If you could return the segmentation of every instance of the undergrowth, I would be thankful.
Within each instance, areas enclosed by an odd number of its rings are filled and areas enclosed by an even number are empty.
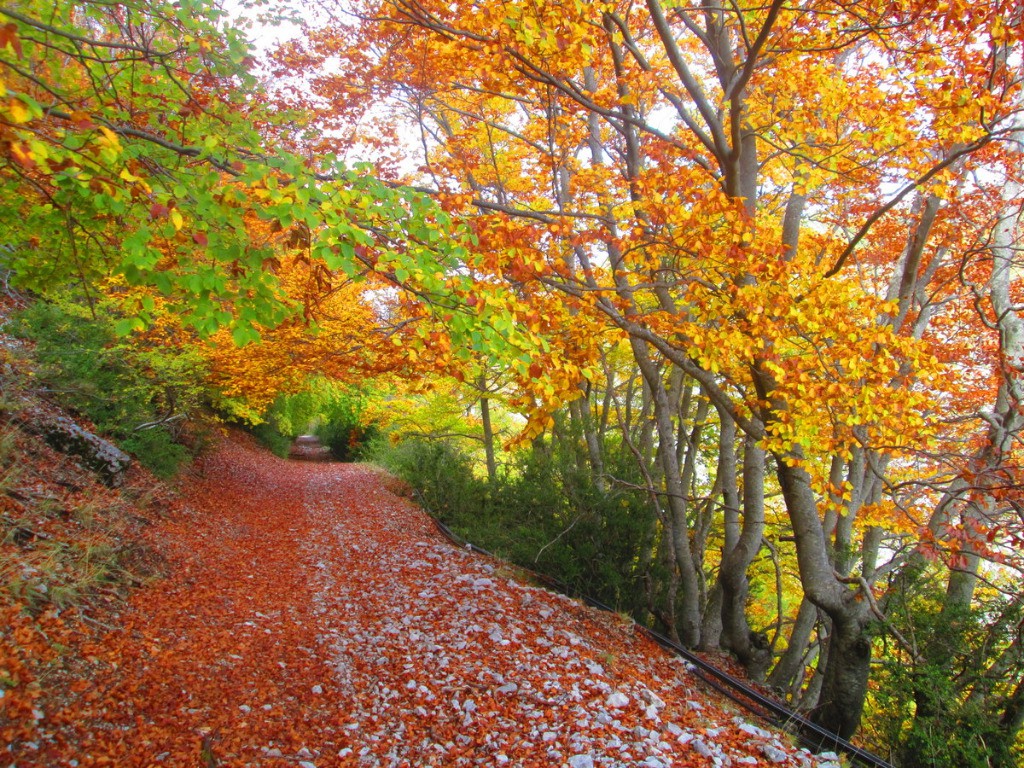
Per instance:
[[[66,650],[104,627],[92,616],[117,608],[130,589],[158,575],[162,567],[157,554],[143,544],[142,527],[176,504],[169,492],[145,473],[130,470],[123,487],[112,490],[72,458],[54,451],[42,438],[23,429],[19,422],[25,408],[57,409],[41,397],[40,390],[50,387],[37,373],[29,350],[0,344],[0,744],[34,739],[42,713],[41,699],[51,694],[67,664],[81,663],[81,658]]]
[[[461,537],[513,563],[565,583],[572,593],[594,597],[642,622],[647,620],[648,605],[646,587],[649,575],[658,567],[652,551],[653,514],[641,494],[628,491],[600,491],[572,457],[553,452],[533,451],[524,454],[493,482],[475,472],[473,460],[452,443],[411,440],[392,445],[383,438],[374,442],[370,457],[416,489],[422,504]],[[630,471],[623,461],[619,477]]]
[[[92,423],[97,431],[115,442],[159,478],[172,477],[193,454],[182,440],[182,426],[191,415],[201,410],[205,402],[203,364],[196,350],[154,330],[151,338],[136,338],[130,343],[116,335],[116,312],[96,311],[70,300],[59,303],[38,301],[13,316],[6,326],[11,333],[34,343],[35,389]]]

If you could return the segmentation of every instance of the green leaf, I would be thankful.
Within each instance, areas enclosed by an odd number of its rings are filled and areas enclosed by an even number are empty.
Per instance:
[[[142,331],[146,327],[144,321],[138,317],[120,318],[115,324],[115,333],[120,337],[125,337],[136,331]]]
[[[239,347],[243,347],[252,342],[258,341],[260,337],[258,332],[250,325],[238,325],[232,329],[232,337],[235,344]]]

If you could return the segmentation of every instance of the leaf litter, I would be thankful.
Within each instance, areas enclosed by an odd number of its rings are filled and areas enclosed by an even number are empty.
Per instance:
[[[794,747],[788,737],[747,721],[730,704],[702,689],[681,660],[669,655],[625,620],[515,579],[512,568],[455,546],[440,536],[425,513],[393,490],[387,475],[366,465],[289,462],[275,458],[235,435],[218,446],[182,491],[187,507],[147,529],[146,534],[167,562],[169,576],[137,590],[108,632],[69,640],[85,662],[59,693],[38,698],[34,733],[9,748],[11,766],[390,766],[647,766],[838,766],[834,755],[816,756]]]

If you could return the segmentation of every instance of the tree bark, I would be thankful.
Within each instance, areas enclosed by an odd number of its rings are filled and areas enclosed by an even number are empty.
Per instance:
[[[764,527],[764,486],[765,454],[754,439],[747,437],[744,442],[743,467],[743,501],[742,526],[737,519],[739,510],[726,510],[726,543],[719,573],[722,590],[722,620],[723,628],[722,645],[735,654],[753,681],[763,680],[770,662],[770,652],[766,637],[753,633],[747,620],[746,605],[749,592],[748,568],[760,549]]]
[[[768,679],[769,686],[781,691],[791,690],[796,682],[802,678],[805,654],[809,644],[811,635],[817,620],[818,608],[805,596],[802,600],[789,635],[787,647]]]
[[[798,567],[807,598],[824,611],[831,620],[832,626],[827,658],[823,672],[821,697],[811,717],[816,723],[844,738],[849,738],[857,730],[863,710],[870,668],[871,652],[870,617],[867,600],[838,580],[832,564],[808,474],[795,463],[803,459],[802,452],[795,448],[791,456],[777,457],[778,475],[796,539]]]
[[[688,492],[676,455],[676,435],[673,422],[673,408],[659,368],[654,363],[645,342],[639,339],[630,338],[631,347],[642,374],[652,393],[653,412],[658,439],[657,455],[662,472],[668,510],[668,525],[666,534],[669,538],[674,555],[674,565],[679,577],[682,593],[679,597],[679,609],[675,618],[680,640],[686,647],[696,647],[700,640],[700,613],[698,576],[693,566],[687,517],[688,505]]]
[[[490,406],[489,399],[484,392],[480,399],[481,418],[485,456],[488,478],[492,484],[497,480],[497,468],[494,444],[494,435],[490,412]],[[484,383],[481,379],[481,389],[483,389]]]

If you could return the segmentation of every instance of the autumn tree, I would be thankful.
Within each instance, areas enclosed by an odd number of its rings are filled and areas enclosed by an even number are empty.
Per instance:
[[[203,2],[28,5],[0,8],[0,185],[3,192],[3,263],[17,285],[45,294],[76,282],[87,293],[108,277],[121,276],[132,286],[151,286],[201,335],[229,326],[237,344],[255,340],[258,326],[271,327],[301,312],[303,305],[289,297],[274,267],[282,242],[328,271],[355,278],[374,270],[394,285],[405,282],[415,291],[440,296],[452,290],[444,274],[445,252],[457,253],[470,240],[431,199],[415,191],[379,181],[367,168],[350,168],[333,157],[303,158],[287,151],[294,143],[280,140],[302,117],[276,109],[251,73],[248,42],[221,9]],[[149,302],[137,314],[133,326],[141,329],[152,316]]]
[[[1006,218],[996,212],[1018,101],[1019,21],[1004,3],[767,4],[530,2],[510,5],[394,0],[347,7],[280,53],[280,63],[297,71],[358,49],[358,67],[337,76],[320,70],[313,85],[327,113],[340,115],[353,92],[387,98],[419,126],[426,180],[463,207],[488,249],[469,266],[515,285],[534,284],[533,296],[556,297],[568,310],[565,322],[596,315],[626,338],[650,397],[658,499],[665,505],[666,541],[679,591],[672,628],[689,646],[702,643],[702,575],[692,547],[695,512],[690,451],[713,413],[719,446],[715,488],[726,531],[720,576],[722,641],[754,667],[764,663],[745,623],[746,571],[761,545],[766,483],[776,483],[784,498],[811,628],[817,623],[824,643],[814,718],[844,737],[853,733],[861,717],[880,606],[874,593],[877,581],[902,561],[879,562],[922,531],[920,507],[937,506],[958,480],[934,478],[931,448],[949,449],[979,422],[940,357],[948,338],[929,331],[947,306],[970,306],[969,266],[986,260],[984,244]],[[942,535],[964,531],[962,518],[952,517]],[[568,399],[580,395],[582,381],[559,389]],[[680,411],[687,397],[699,410]]]

